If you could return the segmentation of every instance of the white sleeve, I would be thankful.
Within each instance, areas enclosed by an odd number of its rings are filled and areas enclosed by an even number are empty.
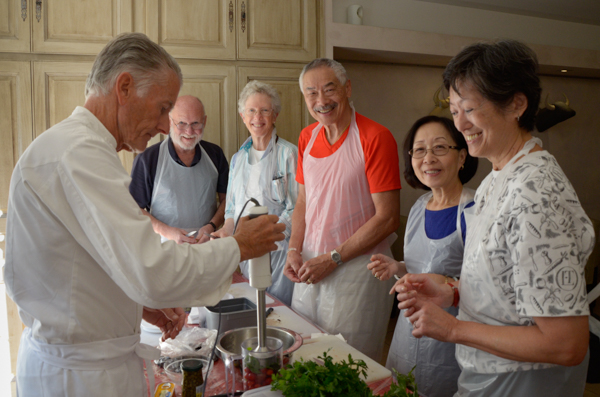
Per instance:
[[[144,216],[129,192],[130,178],[123,168],[116,153],[110,151],[106,145],[96,145],[92,139],[65,153],[57,171],[66,197],[76,222],[68,222],[69,231],[113,280],[133,300],[145,306],[156,308],[186,306],[202,306],[216,304],[230,286],[232,274],[237,267],[240,257],[239,247],[232,237],[215,240],[200,245],[178,244],[171,241],[161,244],[159,235],[154,232],[149,218]]]

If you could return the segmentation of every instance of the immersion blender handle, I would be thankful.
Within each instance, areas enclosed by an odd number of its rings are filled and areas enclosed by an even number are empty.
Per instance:
[[[263,352],[268,351],[266,344],[266,325],[265,302],[265,290],[272,285],[271,266],[271,261],[270,252],[260,257],[249,260],[249,282],[250,286],[256,288],[257,304],[257,327],[258,345],[255,351]],[[249,209],[251,219],[255,218],[259,216],[268,214],[268,209],[264,206],[256,206]]]
[[[259,290],[264,290],[272,285],[271,266],[271,261],[270,252],[258,258],[249,259],[249,285]],[[268,210],[266,206],[256,206],[249,209],[250,220],[259,216],[268,214]]]

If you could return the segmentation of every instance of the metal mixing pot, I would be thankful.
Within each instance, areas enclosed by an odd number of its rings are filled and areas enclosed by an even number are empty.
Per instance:
[[[242,342],[253,337],[257,337],[257,327],[246,327],[229,330],[222,334],[218,339],[217,348],[222,359],[226,356],[231,359],[242,359],[241,346]],[[295,332],[291,330],[279,327],[267,327],[266,335],[280,339],[283,344],[283,355],[291,359],[292,353],[302,346],[303,340],[301,336]]]

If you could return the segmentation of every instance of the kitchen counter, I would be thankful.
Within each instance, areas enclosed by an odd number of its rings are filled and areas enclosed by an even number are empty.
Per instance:
[[[390,371],[351,347],[341,340],[331,336],[316,339],[312,338],[312,334],[327,334],[323,330],[304,317],[295,312],[273,296],[268,295],[266,307],[274,309],[267,319],[267,326],[275,326],[290,329],[300,334],[304,340],[304,344],[294,355],[293,359],[300,357],[306,360],[315,358],[331,347],[332,349],[328,354],[340,359],[346,359],[349,352],[354,358],[363,358],[369,366],[369,371],[367,382],[370,388],[378,395],[382,394],[389,389],[392,379]],[[205,381],[207,385],[205,396],[214,396],[226,393],[225,374],[225,368],[223,360],[217,359],[214,363],[213,367]],[[255,300],[252,294],[255,290],[247,285],[248,281],[240,274],[236,272],[233,277],[233,283],[229,291],[235,298],[245,297],[251,300]],[[154,363],[155,385],[170,381],[163,369]],[[236,380],[236,390],[243,390],[241,370],[237,369]]]

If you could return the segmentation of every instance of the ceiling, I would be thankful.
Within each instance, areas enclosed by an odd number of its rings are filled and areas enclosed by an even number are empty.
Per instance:
[[[417,0],[421,1],[488,10],[551,19],[594,25],[600,25],[600,0]]]

